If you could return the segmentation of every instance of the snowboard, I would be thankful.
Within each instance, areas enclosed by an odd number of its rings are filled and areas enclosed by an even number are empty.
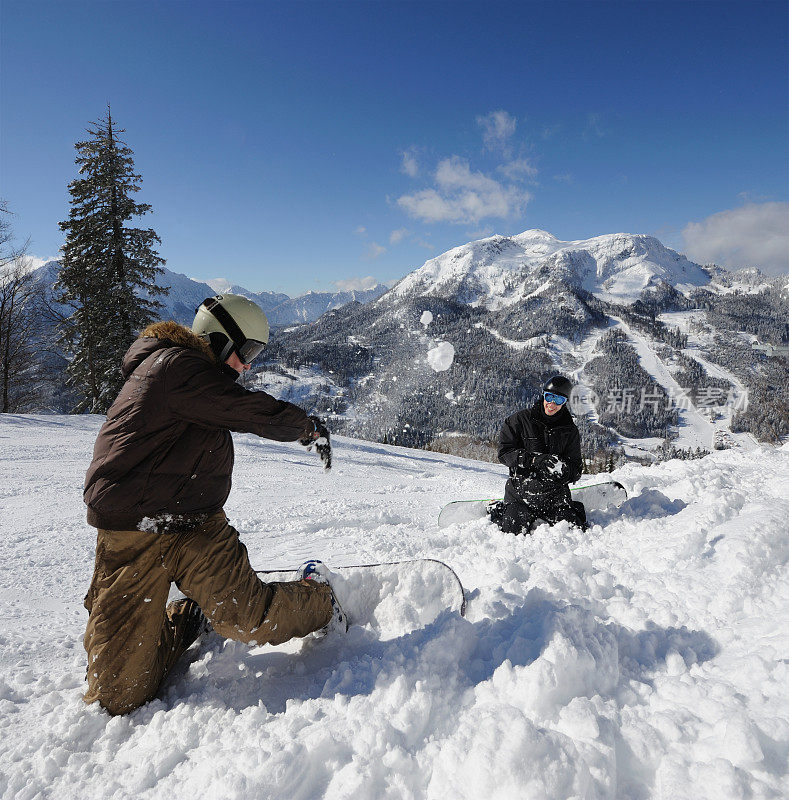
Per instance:
[[[593,484],[571,487],[571,496],[573,500],[582,502],[587,511],[603,509],[619,505],[627,499],[627,493],[623,485],[616,481],[604,481]],[[489,503],[499,502],[501,498],[476,500],[462,500],[450,502],[443,507],[439,515],[438,523],[441,528],[447,527],[453,524],[467,522],[486,517]]]
[[[464,617],[466,608],[465,590],[458,576],[450,566],[436,559],[420,558],[390,562],[337,566],[327,562],[327,566],[333,574],[332,588],[339,604],[347,617],[349,625],[370,626],[385,635],[398,635],[427,626],[445,611],[457,611]],[[295,580],[299,568],[256,570],[263,581],[270,582]]]

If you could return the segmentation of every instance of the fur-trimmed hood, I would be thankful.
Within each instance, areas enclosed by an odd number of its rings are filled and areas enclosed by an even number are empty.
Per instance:
[[[140,334],[124,357],[122,367],[123,375],[127,377],[149,356],[154,352],[168,348],[177,347],[197,351],[212,363],[218,365],[217,359],[207,342],[195,334],[188,328],[173,321],[163,321],[151,324],[144,330]]]
[[[198,336],[188,328],[173,321],[161,321],[150,325],[140,333],[139,338],[154,338],[169,342],[173,345],[201,351],[211,358],[216,364],[216,359],[207,341]]]

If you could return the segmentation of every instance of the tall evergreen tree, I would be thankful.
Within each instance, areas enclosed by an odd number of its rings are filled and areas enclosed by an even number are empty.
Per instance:
[[[139,191],[142,178],[134,171],[133,152],[118,136],[126,131],[114,127],[109,106],[107,116],[89,126],[89,139],[75,144],[80,177],[69,184],[70,204],[69,219],[59,224],[66,235],[56,299],[74,310],[61,328],[62,341],[72,357],[68,367],[69,383],[83,396],[73,411],[106,412],[122,385],[121,359],[137,333],[152,321],[161,305],[154,297],[170,291],[156,286],[155,280],[165,262],[154,247],[162,242],[154,230],[131,227],[128,221],[151,211],[150,204],[135,203],[131,195]]]

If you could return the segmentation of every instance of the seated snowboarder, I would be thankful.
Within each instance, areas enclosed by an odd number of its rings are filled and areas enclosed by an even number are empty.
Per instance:
[[[505,533],[528,533],[541,522],[553,524],[561,520],[566,520],[581,527],[586,527],[585,510],[582,503],[571,500],[569,484],[578,480],[582,472],[582,463],[579,432],[566,405],[573,387],[567,378],[558,375],[551,378],[545,385],[541,396],[532,407],[521,410],[506,419],[500,433],[498,459],[509,468],[510,476],[506,484],[504,501],[496,504],[489,509],[492,520],[498,524]]]
[[[221,636],[246,642],[278,644],[343,621],[322,565],[306,564],[297,582],[262,583],[250,565],[246,548],[222,511],[231,487],[233,444],[230,431],[250,432],[269,439],[315,445],[327,469],[332,461],[328,432],[321,421],[292,404],[241,387],[235,382],[268,342],[269,325],[262,310],[248,298],[227,294],[206,299],[198,310],[191,330],[174,322],[159,322],[144,330],[123,359],[125,383],[99,432],[84,489],[88,523],[98,529],[95,571],[84,603],[90,614],[84,641],[88,659],[86,703],[97,701],[112,714],[125,714],[153,698],[181,654],[210,626]],[[175,583],[186,598],[166,604],[171,584]]]

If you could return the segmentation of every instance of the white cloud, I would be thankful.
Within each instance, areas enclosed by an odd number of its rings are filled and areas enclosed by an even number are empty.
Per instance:
[[[712,215],[697,223],[689,223],[682,231],[686,254],[695,261],[702,263],[714,262],[729,267],[755,266],[767,274],[776,275],[789,273],[789,202],[766,202],[762,203],[750,203],[740,208],[723,211]]]
[[[372,276],[366,276],[364,277],[354,277],[343,280],[334,281],[333,284],[339,291],[362,291],[370,289],[376,286],[379,282]]]
[[[507,162],[497,167],[497,170],[511,180],[520,180],[524,178],[534,178],[538,174],[538,170],[531,163],[527,158],[519,158]]]
[[[408,236],[410,232],[407,228],[402,228],[392,231],[389,237],[389,241],[390,245],[394,245],[398,244],[404,240],[406,236]]]
[[[370,245],[365,255],[366,259],[374,260],[378,258],[386,252],[386,248],[373,241]]]
[[[467,231],[466,234],[469,240],[474,240],[491,237],[495,233],[494,229],[489,226]]]
[[[355,231],[354,230],[355,235],[362,236],[366,234],[366,227],[361,225],[357,227]]]
[[[517,119],[504,110],[498,110],[476,118],[477,123],[483,128],[483,140],[486,147],[490,150],[506,150],[510,138],[515,134]]]
[[[413,217],[429,223],[444,222],[475,225],[485,218],[507,218],[521,214],[531,198],[530,194],[514,186],[506,185],[480,172],[473,172],[466,160],[454,156],[440,162],[434,176],[437,188],[428,188],[409,195],[401,196],[396,203]]]
[[[402,160],[400,171],[411,177],[416,177],[419,173],[419,165],[416,158],[416,152],[414,148],[401,152]]]

